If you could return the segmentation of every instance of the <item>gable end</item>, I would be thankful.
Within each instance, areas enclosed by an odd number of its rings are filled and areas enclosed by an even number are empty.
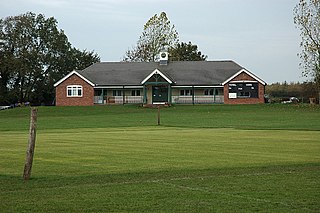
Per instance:
[[[172,84],[173,82],[165,75],[160,71],[157,69],[156,69],[151,73],[143,80],[142,80],[141,84],[143,84],[147,82],[154,74],[158,74],[163,78],[169,83]]]
[[[56,87],[67,79],[71,76],[75,74],[76,75],[86,82],[92,86],[95,86],[95,84],[91,82],[91,81],[84,77],[76,71],[73,71],[71,72],[67,75],[54,84],[54,87]]]
[[[235,74],[222,83],[222,85],[224,85],[231,81],[241,74],[241,73],[245,73],[253,79],[251,80],[254,80],[262,84],[262,85],[266,85],[266,82],[265,82],[261,79],[256,76],[252,73],[244,69],[242,69]]]

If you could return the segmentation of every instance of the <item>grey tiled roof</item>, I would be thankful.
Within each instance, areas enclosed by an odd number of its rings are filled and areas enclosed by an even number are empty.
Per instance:
[[[216,85],[220,84],[244,68],[232,61],[180,61],[178,62],[169,62],[168,65],[160,65],[156,62],[103,62],[94,64],[79,72],[83,76],[98,86],[105,86],[140,85],[145,78],[156,69],[157,69],[174,82],[174,85]]]

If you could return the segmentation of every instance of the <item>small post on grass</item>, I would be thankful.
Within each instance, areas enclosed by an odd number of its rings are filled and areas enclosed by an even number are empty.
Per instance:
[[[160,105],[158,105],[157,118],[157,125],[160,125]]]
[[[28,145],[26,155],[26,157],[24,169],[23,178],[25,181],[29,180],[30,176],[31,176],[31,172],[33,160],[35,146],[36,134],[37,113],[37,108],[33,107],[32,106],[31,111],[30,123],[29,136]]]

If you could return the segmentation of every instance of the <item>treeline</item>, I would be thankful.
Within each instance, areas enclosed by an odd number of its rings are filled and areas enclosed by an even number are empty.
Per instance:
[[[300,102],[309,102],[309,98],[316,98],[316,99],[318,103],[319,94],[318,89],[316,84],[312,82],[306,82],[300,83],[292,82],[288,83],[286,82],[280,83],[276,82],[266,86],[266,90],[265,92],[270,98],[272,102],[280,102],[287,99],[291,97],[294,97],[299,98]]]
[[[11,104],[28,102],[34,105],[44,104],[49,105],[54,103],[55,92],[53,84],[72,70],[80,70],[96,62],[100,62],[100,57],[92,51],[80,50],[72,46],[63,30],[58,28],[56,19],[52,17],[46,18],[41,14],[36,14],[30,12],[17,16],[11,16],[0,20],[0,105],[11,105]]]

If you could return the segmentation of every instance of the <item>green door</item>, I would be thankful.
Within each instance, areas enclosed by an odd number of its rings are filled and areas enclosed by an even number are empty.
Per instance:
[[[152,89],[152,102],[155,103],[167,103],[168,101],[168,87],[166,86],[153,86]]]

